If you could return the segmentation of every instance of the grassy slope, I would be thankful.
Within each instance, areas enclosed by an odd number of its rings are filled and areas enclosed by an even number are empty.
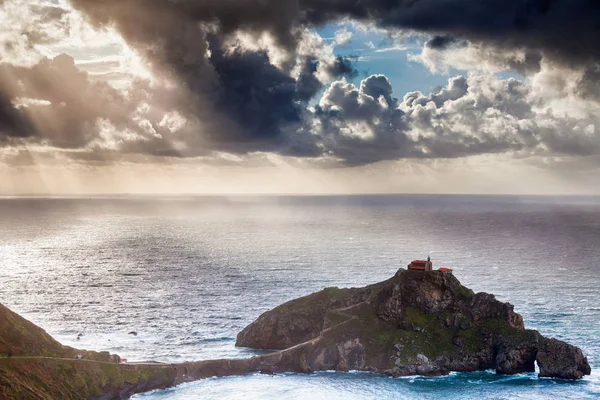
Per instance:
[[[149,383],[148,390],[173,384],[174,370],[170,368],[162,368],[153,366],[141,367],[137,370],[127,369],[116,363],[110,363],[110,354],[106,352],[95,352],[75,349],[61,344],[39,327],[0,304],[0,399],[72,399],[93,398],[111,390],[117,392],[129,385]],[[74,360],[76,354],[81,354],[85,360]],[[57,359],[34,358],[36,357],[56,357]]]
[[[140,368],[140,370],[125,370],[118,364],[101,363],[76,360],[35,359],[22,358],[0,359],[0,398],[9,400],[16,399],[76,399],[100,397],[112,390],[112,397],[118,397],[119,391],[132,385],[137,385],[141,382],[149,382],[148,390],[155,389],[154,385],[166,387],[174,381],[174,368]]]
[[[35,356],[65,357],[69,358],[75,355],[75,349],[62,345],[48,334],[44,330],[0,304],[0,355],[6,356],[10,354],[14,356],[22,355]]]

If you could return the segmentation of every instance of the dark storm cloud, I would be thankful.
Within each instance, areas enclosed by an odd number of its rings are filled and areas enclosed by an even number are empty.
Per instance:
[[[523,59],[512,59],[508,61],[508,66],[523,75],[534,73],[535,74],[541,70],[542,54],[538,52],[527,51],[525,54]]]
[[[351,79],[356,77],[358,75],[358,71],[354,67],[352,63],[352,57],[345,57],[337,56],[333,64],[327,67],[327,71],[330,76],[335,77],[339,77],[343,76]]]
[[[113,22],[131,39],[145,40],[142,36],[163,36],[163,27],[176,28],[175,20],[184,25],[191,22],[208,22],[217,23],[221,33],[226,34],[241,29],[257,32],[269,32],[286,48],[293,49],[298,39],[296,28],[300,26],[313,26],[347,18],[373,23],[381,27],[411,29],[437,36],[432,45],[455,38],[489,42],[497,45],[543,51],[548,56],[570,63],[586,63],[592,60],[600,60],[600,3],[594,0],[365,0],[274,0],[270,1],[254,0],[180,0],[176,1],[154,0],[111,0],[100,2],[93,0],[72,0],[73,4],[86,12],[99,24]],[[145,29],[144,25],[150,25],[155,30]]]
[[[189,103],[184,111],[187,118],[196,118],[202,122],[201,133],[212,149],[240,153],[260,150],[290,152],[288,145],[296,140],[286,136],[289,126],[300,123],[305,103],[321,90],[323,83],[315,76],[320,63],[330,77],[351,76],[356,73],[348,59],[339,57],[332,63],[324,65],[317,55],[299,58],[301,74],[296,80],[289,73],[296,66],[296,46],[301,35],[291,24],[298,18],[297,10],[290,9],[289,2],[221,1],[205,1],[111,0],[102,2],[75,0],[71,3],[86,13],[97,26],[115,26],[127,41],[131,44],[158,70],[174,76],[181,82]],[[257,36],[268,31],[286,54],[287,60],[283,68],[275,67],[266,52],[246,49],[226,41],[239,29]]]
[[[323,83],[317,78],[316,74],[320,63],[318,59],[314,57],[307,58],[301,67],[299,76],[297,80],[297,94],[299,99],[303,102],[307,102],[313,98],[323,87]],[[353,66],[350,58],[338,56],[332,64],[326,65],[324,67],[326,73],[333,78],[341,77],[354,78],[358,75],[358,71]]]
[[[30,70],[10,68],[10,73],[22,74],[25,87],[0,87],[0,116],[5,116],[0,128],[14,136],[24,136],[34,126],[35,136],[49,140],[54,146],[78,148],[104,140],[97,122],[107,120],[116,131],[132,133],[112,144],[122,151],[181,157],[195,156],[214,150],[238,153],[266,151],[298,156],[317,156],[326,152],[352,165],[406,157],[451,157],[532,148],[543,143],[546,148],[573,152],[583,147],[564,145],[565,137],[536,124],[534,111],[528,108],[526,91],[511,80],[504,85],[481,81],[488,91],[479,91],[463,77],[426,96],[419,92],[407,94],[401,102],[393,97],[390,81],[383,75],[370,76],[357,87],[342,80],[332,83],[313,112],[306,106],[323,88],[323,75],[332,78],[357,75],[348,57],[324,60],[319,48],[311,55],[300,49],[305,29],[348,18],[391,29],[415,30],[433,36],[426,46],[437,50],[477,43],[499,50],[524,50],[525,58],[508,62],[518,71],[538,71],[542,56],[565,66],[587,70],[579,92],[589,97],[596,96],[600,55],[600,2],[589,0],[133,0],[70,0],[97,27],[114,27],[160,77],[169,77],[176,87],[171,90],[141,85],[125,95],[104,84],[90,82],[67,58],[47,60]],[[234,36],[240,30],[258,41],[265,32],[276,41],[279,64],[274,66],[270,51],[247,47]],[[181,114],[186,121],[176,134],[166,127],[161,115],[174,110]],[[18,108],[14,105],[17,98],[30,98],[50,103]],[[46,10],[49,19],[62,20],[61,11]],[[153,104],[141,118],[137,107],[143,103]],[[580,129],[566,121],[562,128]],[[542,137],[556,138],[545,144]]]
[[[174,151],[161,135],[169,133],[159,125],[165,110],[155,114],[151,108],[142,115],[137,117],[136,111],[141,104],[151,100],[160,106],[161,98],[168,98],[168,92],[157,93],[144,82],[134,82],[131,89],[126,93],[120,92],[104,82],[96,82],[89,79],[88,74],[77,68],[72,57],[62,54],[52,59],[43,59],[32,67],[15,66],[7,64],[0,64],[0,137],[6,146],[8,138],[27,138],[31,141],[65,149],[97,148],[108,147],[128,153],[161,154],[173,155]],[[103,124],[110,124],[110,129],[123,133],[120,138],[103,137]]]
[[[367,0],[363,1],[341,0],[300,0],[305,21],[322,23],[344,17],[371,22],[383,27],[410,29],[435,35],[479,41],[486,41],[502,47],[523,48],[542,51],[548,56],[564,62],[584,64],[594,60],[600,60],[600,3],[594,0],[392,0]]]
[[[297,80],[297,88],[298,98],[303,102],[307,102],[315,96],[321,89],[323,85],[316,76],[318,62],[314,57],[306,60],[301,67],[299,76]]]
[[[433,49],[440,49],[442,50],[447,48],[451,45],[455,44],[459,42],[456,38],[449,36],[442,36],[436,35],[428,41],[427,40],[426,46]]]
[[[584,75],[578,86],[579,93],[585,98],[600,99],[600,63],[590,66],[585,70]]]
[[[27,137],[35,134],[35,129],[27,115],[21,110],[17,109],[6,95],[0,91],[0,142],[10,137]]]
[[[64,54],[51,60],[45,59],[32,67],[18,67],[7,65],[0,65],[0,75],[2,83],[0,87],[0,96],[3,100],[3,116],[12,115],[19,118],[12,123],[2,123],[6,135],[33,136],[48,140],[55,146],[70,148],[80,147],[93,139],[96,122],[103,118],[122,129],[129,126],[130,115],[134,108],[131,104],[124,108],[125,102],[116,90],[106,84],[90,82],[86,73],[76,68],[72,57]],[[22,106],[19,110],[11,109],[12,102],[18,99],[34,102]]]
[[[210,47],[211,53],[210,62],[219,80],[219,85],[216,91],[215,106],[242,127],[235,135],[231,132],[216,132],[215,142],[264,141],[276,140],[280,135],[280,126],[286,123],[301,122],[301,108],[297,101],[296,80],[270,63],[268,56],[265,52],[250,52],[235,50],[227,54],[216,39],[210,38]]]
[[[260,136],[279,137],[281,122],[296,121],[295,100],[306,100],[321,89],[309,70],[314,67],[314,60],[303,61],[303,71],[297,84],[298,93],[290,93],[294,83],[275,71],[265,54],[244,55],[237,52],[231,54],[212,45],[212,49],[219,57],[216,65],[207,54],[206,36],[209,32],[223,38],[238,30],[259,34],[267,32],[288,52],[291,64],[300,36],[300,27],[317,25],[348,18],[376,24],[380,27],[410,29],[435,35],[428,45],[439,48],[450,46],[461,40],[485,42],[499,48],[527,48],[529,52],[526,60],[512,63],[515,69],[539,69],[539,51],[546,56],[569,65],[585,65],[600,60],[600,3],[590,0],[344,0],[280,0],[274,1],[252,0],[108,0],[100,2],[93,0],[71,0],[72,5],[85,12],[97,26],[114,25],[128,41],[144,54],[149,61],[178,75],[192,92],[206,98],[218,98],[210,114],[223,112],[241,125],[240,129],[253,131]],[[349,75],[352,69],[347,60],[339,59],[331,72],[333,76]],[[257,81],[244,84],[234,73],[248,62],[252,72],[248,75]],[[258,109],[255,100],[266,100],[264,95],[272,92],[280,105],[269,111],[270,102]],[[231,74],[236,83],[230,86],[220,72]],[[232,103],[222,98],[222,94],[231,99]],[[249,139],[248,134],[242,134],[242,139]],[[210,130],[219,130],[218,123]],[[259,97],[250,99],[254,92]],[[203,100],[202,108],[208,107]],[[244,101],[249,108],[244,110]]]

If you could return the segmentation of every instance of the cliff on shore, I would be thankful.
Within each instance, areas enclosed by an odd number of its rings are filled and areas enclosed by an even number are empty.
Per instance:
[[[512,304],[497,301],[493,295],[485,293],[474,293],[460,283],[452,273],[435,271],[429,272],[401,270],[392,279],[366,287],[346,289],[328,288],[308,296],[291,301],[265,313],[238,334],[236,345],[259,349],[286,349],[304,343],[294,354],[293,366],[285,366],[284,370],[298,370],[304,372],[323,370],[365,370],[397,376],[410,375],[442,375],[453,371],[462,372],[493,369],[502,374],[511,374],[535,371],[535,362],[539,367],[539,376],[569,379],[578,379],[590,374],[591,369],[581,350],[562,341],[546,338],[536,331],[525,329],[522,317],[514,312]]]
[[[274,349],[272,353],[239,360],[210,360],[175,364],[153,363],[120,364],[118,356],[103,352],[79,350],[60,344],[43,330],[0,304],[0,399],[110,399],[127,398],[135,393],[164,388],[203,378],[245,374],[254,372],[271,373],[289,372],[308,373],[321,370],[364,370],[397,376],[406,375],[439,375],[454,371],[474,371],[494,368],[498,373],[507,374],[534,371],[537,361],[540,376],[578,380],[592,371],[581,349],[559,340],[545,338],[536,331],[525,329],[520,315],[514,312],[512,305],[498,301],[490,294],[473,292],[463,286],[451,273],[410,271],[400,270],[392,279],[366,287],[346,289],[331,288],[291,301],[263,314],[238,335],[236,345],[260,349]]]

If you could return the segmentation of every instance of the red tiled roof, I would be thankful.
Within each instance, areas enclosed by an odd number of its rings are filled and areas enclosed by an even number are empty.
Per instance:
[[[423,267],[427,266],[427,263],[425,262],[418,262],[413,261],[410,265],[418,266],[422,266]]]
[[[437,269],[439,270],[437,271],[446,272],[452,272],[453,270],[449,268],[442,267]]]

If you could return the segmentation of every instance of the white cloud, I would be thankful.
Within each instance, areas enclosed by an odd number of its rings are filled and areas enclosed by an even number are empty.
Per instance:
[[[409,47],[404,45],[394,45],[394,46],[382,48],[379,48],[374,51],[377,53],[396,52],[396,51],[400,52],[405,51],[409,49]]]
[[[335,32],[334,43],[334,45],[338,46],[347,44],[352,40],[353,34],[352,32],[345,27],[344,27],[340,29],[339,29]]]
[[[458,46],[455,46],[445,49],[432,48],[424,45],[419,54],[408,54],[408,60],[411,61],[421,63],[433,73],[443,73],[448,74],[450,69],[455,69],[467,71],[472,71],[489,72],[493,73],[502,71],[509,68],[509,62],[515,60],[523,60],[525,56],[523,52],[513,51],[499,51],[495,49],[470,43]]]
[[[350,164],[358,164],[402,158],[457,158],[490,154],[505,154],[515,157],[578,157],[600,155],[600,139],[598,127],[600,123],[600,103],[579,98],[573,93],[563,90],[561,96],[554,92],[550,98],[542,86],[546,79],[522,81],[511,78],[505,79],[489,74],[473,74],[466,77],[459,76],[449,79],[447,86],[426,95],[421,92],[408,92],[400,103],[391,98],[391,85],[384,76],[373,76],[363,81],[359,88],[343,80],[333,83],[325,92],[320,102],[320,110],[313,115],[319,122],[311,122],[310,129],[322,138],[326,154],[331,154]],[[551,67],[544,66],[540,74],[553,74]]]
[[[0,55],[0,62],[16,65],[31,66],[46,58],[54,58],[60,54],[69,54],[82,69],[87,71],[98,79],[107,81],[117,87],[124,87],[135,77],[151,79],[152,75],[138,55],[130,49],[121,36],[113,29],[98,30],[90,25],[82,15],[71,7],[67,0],[57,0],[50,2],[46,0],[5,0],[0,8],[0,45],[4,50]]]

